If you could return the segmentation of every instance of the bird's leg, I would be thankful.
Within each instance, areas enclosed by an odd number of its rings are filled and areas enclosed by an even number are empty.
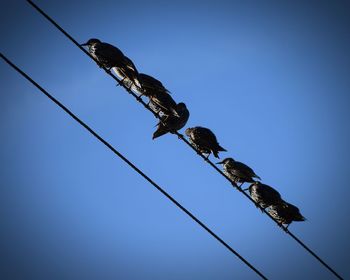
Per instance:
[[[120,81],[119,85],[120,84],[124,84],[124,81],[126,77],[123,77]]]
[[[239,177],[238,179],[236,176],[232,176],[234,177],[232,179],[235,186],[236,187],[240,189],[242,184],[240,185],[237,184],[240,183]]]
[[[139,97],[141,97],[145,94],[145,90],[141,90],[140,92],[139,90],[140,94]]]
[[[142,102],[142,100],[141,96],[139,96],[135,95],[137,100],[140,102]]]
[[[195,148],[195,149],[198,155],[203,156],[203,155],[199,149],[198,149],[197,145],[196,145],[193,143],[190,144]]]
[[[98,68],[103,68],[103,65],[100,61],[96,60],[95,59],[96,64],[100,67]]]
[[[131,90],[131,89],[134,84],[136,88],[137,87],[134,82],[131,82],[127,84],[129,85],[128,89]],[[130,78],[129,80],[131,81]]]

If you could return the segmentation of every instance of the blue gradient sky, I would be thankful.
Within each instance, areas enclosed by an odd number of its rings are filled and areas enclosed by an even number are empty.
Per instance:
[[[227,152],[222,157],[231,156],[250,165],[265,182],[279,190],[286,200],[298,206],[308,222],[291,224],[290,229],[346,278],[350,278],[349,259],[349,156],[350,128],[349,124],[350,86],[350,4],[345,1],[155,1],[65,1],[38,1],[38,4],[81,43],[94,36],[117,46],[134,61],[140,71],[156,77],[172,92],[175,100],[186,102],[191,114],[188,126],[200,125],[212,129]],[[0,99],[0,164],[0,194],[2,279],[192,279],[257,279],[256,275],[151,186],[65,114],[5,63],[0,63],[1,90]],[[271,279],[332,279],[332,275],[288,236],[259,211],[174,136],[168,135],[152,141],[155,119],[120,88],[84,54],[27,4],[21,1],[1,1],[1,51],[111,143]]]

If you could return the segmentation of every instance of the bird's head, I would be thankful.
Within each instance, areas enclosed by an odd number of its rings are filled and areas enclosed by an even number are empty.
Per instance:
[[[97,43],[101,43],[101,41],[97,39],[93,38],[89,39],[86,43],[81,44],[81,46],[90,46]]]
[[[177,106],[177,110],[183,111],[184,110],[188,108],[186,107],[185,103],[181,102],[176,105]]]
[[[223,161],[215,163],[218,164],[224,164],[225,165],[226,164],[235,162],[236,161],[232,158],[225,158]]]
[[[194,128],[188,128],[185,130],[185,134],[189,137],[190,137],[191,133],[193,129]]]

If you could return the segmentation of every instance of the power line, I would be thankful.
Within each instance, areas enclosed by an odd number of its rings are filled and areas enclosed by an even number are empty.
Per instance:
[[[5,61],[25,78],[35,86],[52,101],[82,126],[96,138],[101,142],[115,154],[120,158],[145,179],[179,208],[184,212],[211,235],[231,252],[235,255],[244,263],[257,274],[263,279],[269,279],[263,275],[263,274],[236,251],[222,239],[217,235],[202,222],[176,200],[162,188],[130,161],[118,151],[109,143],[100,136],[91,128],[60,102],[50,94],[29,76],[19,68],[1,53],[0,55]]]
[[[232,185],[234,187],[259,208],[273,221],[283,230],[290,236],[306,250],[339,279],[343,279],[338,273],[325,262],[303,242],[285,227],[281,224],[276,221],[266,210],[260,207],[260,205],[256,205],[252,198],[245,192],[232,180],[210,160],[202,154],[197,151],[184,136],[182,133],[177,132],[173,134],[175,134],[186,144],[192,149],[210,165],[220,174],[229,181]],[[41,9],[35,4],[30,0],[26,1],[33,7],[49,21],[67,37],[80,49],[92,59],[97,62],[85,49],[81,47],[79,43]],[[106,73],[112,77],[113,79],[117,81],[119,85],[123,86],[127,91],[130,94],[140,103],[148,110],[158,119],[161,117],[151,109],[138,95],[133,92],[127,87],[115,76],[107,69],[103,67]]]

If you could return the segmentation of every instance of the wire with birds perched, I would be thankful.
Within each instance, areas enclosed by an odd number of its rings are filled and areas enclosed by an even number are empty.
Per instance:
[[[273,217],[269,212],[257,205],[253,199],[245,192],[228,176],[211,161],[205,156],[196,149],[184,136],[184,135],[176,131],[172,134],[178,135],[176,136],[185,143],[192,149],[201,157],[220,174],[230,182],[232,186],[240,192],[247,198],[255,205],[273,221],[284,231],[290,236],[306,250],[339,279],[343,279],[337,272],[326,263],[303,242],[291,232],[288,228],[284,226],[275,219]],[[59,30],[69,39],[81,50],[98,64],[100,63],[92,56],[71,36],[60,26],[40,8],[30,0],[26,1],[41,14]],[[105,68],[106,67],[101,67],[104,71],[116,81],[121,86],[149,111],[158,119],[162,122],[162,119],[159,113],[154,112],[150,107],[139,95],[134,92],[128,87],[120,80],[116,76],[112,74],[110,70]]]

